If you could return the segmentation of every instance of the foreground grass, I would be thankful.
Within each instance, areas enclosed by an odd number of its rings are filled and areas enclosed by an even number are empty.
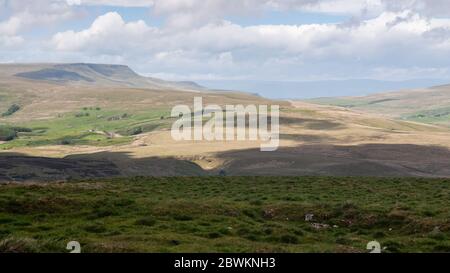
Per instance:
[[[0,186],[0,252],[65,252],[66,243],[73,240],[81,242],[83,252],[365,252],[366,244],[373,240],[379,241],[387,252],[450,252],[450,180],[379,178],[311,178],[239,177],[233,178],[207,177],[203,178],[138,178],[27,185],[12,184]],[[305,214],[315,214],[311,222],[305,221]]]

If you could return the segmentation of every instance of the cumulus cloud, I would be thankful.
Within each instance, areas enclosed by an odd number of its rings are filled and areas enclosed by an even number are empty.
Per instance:
[[[94,55],[101,53],[114,55],[124,55],[131,59],[136,59],[143,55],[148,63],[171,69],[179,67],[200,72],[215,70],[239,71],[251,74],[258,70],[271,66],[287,68],[304,67],[309,63],[322,64],[322,69],[338,65],[350,68],[359,65],[374,69],[380,66],[392,65],[415,66],[445,65],[444,55],[450,53],[450,19],[430,19],[410,11],[402,12],[385,12],[374,18],[362,21],[357,24],[262,25],[244,27],[227,21],[221,21],[181,31],[171,29],[150,27],[143,21],[127,22],[117,13],[108,13],[98,18],[88,29],[77,32],[71,31],[57,33],[52,40],[55,50],[81,52]]]
[[[317,24],[295,25],[261,25],[244,27],[227,21],[222,21],[208,24],[190,30],[176,31],[169,29],[150,27],[143,21],[125,22],[121,16],[115,12],[108,13],[97,18],[89,28],[79,32],[69,31],[56,34],[53,38],[53,42],[58,50],[107,50],[142,49],[156,51],[164,49],[174,51],[178,50],[206,52],[227,52],[247,50],[273,50],[278,54],[303,54],[311,56],[351,55],[358,51],[364,52],[389,51],[393,45],[400,47],[413,41],[419,46],[432,47],[449,40],[448,31],[450,24],[450,19],[429,19],[408,11],[399,13],[387,12],[375,18],[363,21],[358,24]]]
[[[368,13],[374,15],[387,11],[397,12],[407,9],[426,15],[435,16],[450,15],[450,2],[446,0],[339,0],[60,0],[75,5],[104,5],[132,7],[152,7],[159,13],[172,14],[182,14],[202,17],[208,13],[215,16],[248,12],[254,12],[258,10],[279,10],[294,9],[317,12],[332,13],[350,14],[354,15]]]
[[[13,48],[17,45],[24,44],[23,32],[28,29],[45,26],[77,16],[77,9],[97,5],[149,8],[148,16],[160,16],[164,23],[157,28],[144,20],[127,21],[117,12],[108,12],[98,17],[85,29],[69,29],[52,34],[50,38],[41,41],[40,50],[53,53],[62,60],[116,62],[131,64],[142,72],[170,75],[186,74],[198,76],[213,77],[274,79],[278,78],[301,79],[318,77],[335,78],[350,76],[357,77],[406,77],[409,70],[411,77],[449,73],[449,65],[445,58],[450,52],[450,18],[450,2],[445,0],[222,0],[19,0],[12,1],[0,0],[0,10],[9,10],[4,18],[0,17],[0,49]],[[345,14],[352,18],[337,24],[273,25],[269,24],[244,26],[225,20],[231,16],[252,16],[273,11],[283,12],[288,10],[332,14]]]
[[[62,0],[60,1],[65,1],[70,5],[102,5],[113,6],[132,7],[149,7],[153,5],[153,1],[151,0]]]
[[[93,23],[90,28],[79,32],[69,31],[58,33],[53,37],[52,41],[57,50],[70,51],[84,50],[88,51],[108,53],[119,53],[125,50],[130,50],[134,48],[137,50],[136,45],[145,46],[147,36],[153,37],[156,30],[146,25],[144,21],[139,21],[126,23],[118,13],[114,12],[110,12],[97,18]]]
[[[0,3],[0,11],[11,14],[7,19],[2,21],[0,16],[0,46],[6,48],[12,48],[24,42],[24,39],[20,33],[26,30],[44,25],[48,25],[63,20],[74,17],[74,12],[65,2],[48,0],[36,0],[32,1],[24,0],[18,0],[10,1],[2,0]]]

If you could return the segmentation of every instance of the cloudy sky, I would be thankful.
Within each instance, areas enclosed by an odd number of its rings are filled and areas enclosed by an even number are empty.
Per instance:
[[[208,0],[0,0],[0,62],[91,62],[127,64],[140,73],[169,79],[192,80],[269,80],[292,81],[362,78],[389,80],[400,80],[424,78],[450,78],[450,1],[444,0]]]

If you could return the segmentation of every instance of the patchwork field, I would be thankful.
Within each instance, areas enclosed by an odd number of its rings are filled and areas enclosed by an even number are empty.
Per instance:
[[[0,184],[0,252],[67,252],[66,245],[71,240],[80,241],[83,252],[367,252],[366,246],[369,241],[378,240],[386,252],[450,252],[450,236],[450,181],[446,179],[389,178],[273,177],[199,177],[195,178],[140,178],[78,181],[65,183],[33,184]],[[305,221],[306,214],[313,214],[312,219]]]

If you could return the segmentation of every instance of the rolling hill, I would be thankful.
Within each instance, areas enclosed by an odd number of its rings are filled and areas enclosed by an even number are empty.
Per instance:
[[[0,181],[41,181],[107,177],[159,176],[252,175],[284,176],[288,175],[357,176],[399,176],[450,177],[450,128],[443,126],[395,119],[395,114],[390,116],[361,112],[358,107],[354,109],[295,101],[274,101],[255,95],[238,92],[219,92],[199,88],[193,83],[172,83],[140,76],[125,66],[82,64],[47,64],[17,65],[0,65],[0,135],[0,177]],[[179,104],[192,105],[195,96],[203,96],[204,104],[280,105],[280,148],[275,152],[265,153],[260,151],[260,141],[176,141],[171,138],[170,129],[175,119],[169,117],[172,107]],[[446,86],[425,91],[440,97],[422,104],[437,108],[446,103],[444,99]],[[379,101],[371,106],[389,103],[388,98],[375,98]],[[406,109],[399,98],[395,109]],[[407,95],[398,92],[397,97],[407,99]]]
[[[383,93],[360,97],[321,98],[308,100],[310,102],[329,105],[341,106],[349,109],[384,115],[389,117],[425,123],[438,124],[450,126],[450,85],[444,85],[426,89],[406,90],[397,92]]]

